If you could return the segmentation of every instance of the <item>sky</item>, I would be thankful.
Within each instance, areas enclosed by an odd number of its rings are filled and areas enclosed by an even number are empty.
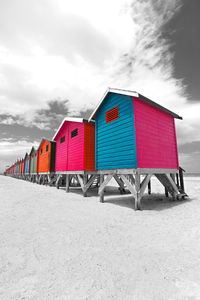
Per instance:
[[[200,48],[200,20],[199,16],[200,4],[198,0],[87,0],[34,0],[20,0],[16,1],[6,0],[0,0],[0,172],[17,159],[24,157],[26,152],[30,152],[32,145],[38,146],[42,137],[51,139],[63,118],[67,116],[77,116],[88,117],[108,87],[127,89],[136,91],[182,116],[183,120],[176,120],[176,130],[179,154],[179,164],[188,172],[200,172],[200,62],[199,58]]]

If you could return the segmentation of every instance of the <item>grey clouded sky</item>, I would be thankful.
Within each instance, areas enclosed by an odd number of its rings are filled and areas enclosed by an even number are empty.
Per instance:
[[[17,158],[24,156],[26,151],[30,151],[32,144],[37,145],[42,137],[51,138],[62,119],[66,114],[87,117],[98,101],[108,86],[135,90],[183,116],[183,121],[176,121],[180,165],[189,171],[200,171],[200,124],[199,120],[200,108],[200,75],[199,48],[200,22],[198,16],[200,5],[198,0],[134,0],[130,1],[122,0],[99,1],[95,0],[38,0],[34,1],[28,0],[0,0],[0,7],[0,158],[1,170]]]

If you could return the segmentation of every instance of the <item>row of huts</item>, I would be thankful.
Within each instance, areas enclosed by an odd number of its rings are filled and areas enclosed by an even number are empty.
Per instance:
[[[43,138],[38,148],[36,150],[33,146],[29,154],[27,152],[24,158],[16,161],[13,165],[6,170],[6,174],[22,174],[26,175],[45,174],[50,174],[55,172],[76,171],[95,171],[95,127],[94,122],[89,123],[88,121],[80,118],[65,118],[58,129],[52,140],[50,140]]]
[[[20,174],[29,175],[52,175],[58,182],[61,177],[66,175],[66,186],[70,184],[70,176],[77,176],[84,191],[89,187],[93,180],[99,175],[100,179],[99,191],[102,201],[105,187],[112,178],[116,180],[122,190],[126,186],[136,199],[136,208],[140,208],[140,201],[146,187],[149,182],[152,175],[155,175],[173,197],[175,195],[183,194],[183,187],[181,191],[179,177],[180,173],[178,158],[177,143],[174,119],[182,119],[180,116],[151,100],[136,92],[109,88],[104,95],[88,120],[80,118],[65,118],[51,140],[43,138],[37,150],[33,146],[29,154],[27,152],[23,159],[17,161],[5,171],[5,173],[15,175]]]

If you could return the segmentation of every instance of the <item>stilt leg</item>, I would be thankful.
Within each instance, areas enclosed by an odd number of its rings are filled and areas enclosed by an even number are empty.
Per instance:
[[[103,189],[100,193],[100,202],[103,203],[104,203],[104,191]],[[103,182],[104,180],[104,175],[100,175],[100,187]]]
[[[176,176],[176,183],[179,190],[180,188],[179,179],[179,175],[177,173]]]
[[[58,177],[56,181],[56,188],[59,189],[59,183],[61,176],[62,175],[58,175]]]
[[[150,196],[151,193],[151,178],[148,184],[148,193]]]
[[[83,197],[87,197],[87,192],[85,191],[85,187],[87,183],[87,178],[88,176],[84,174],[83,177]]]
[[[140,174],[136,173],[135,178],[135,187],[136,191],[135,204],[135,210],[141,210],[141,203],[140,188]]]
[[[68,173],[66,176],[66,193],[70,192],[69,191],[70,177],[70,176]]]

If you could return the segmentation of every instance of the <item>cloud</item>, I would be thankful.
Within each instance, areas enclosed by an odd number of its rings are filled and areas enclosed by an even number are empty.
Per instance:
[[[6,139],[1,139],[0,144],[0,173],[4,171],[6,167],[6,166],[10,166],[12,164],[18,159],[24,158],[26,152],[29,153],[32,147],[33,146],[38,147],[38,143],[37,141],[33,141],[29,142],[25,140],[20,140],[16,141],[14,138],[14,140],[11,138],[4,138]]]
[[[135,90],[147,97],[161,104],[183,116],[184,120],[176,122],[178,140],[180,144],[200,140],[199,105],[193,105],[189,106],[183,80],[174,78],[174,54],[171,49],[171,42],[163,34],[166,24],[181,10],[182,0],[134,0],[130,1],[122,0],[99,1],[89,0],[42,0],[38,1],[24,0],[15,1],[3,0],[0,3],[0,84],[1,124],[11,128],[17,123],[17,129],[21,128],[24,136],[28,136],[24,127],[31,128],[36,132],[31,136],[36,140],[35,135],[37,131],[39,138],[41,132],[49,134],[56,129],[64,116],[68,115],[87,115],[95,106],[108,86]],[[54,105],[58,108],[66,99],[70,100],[66,103],[67,111],[55,111]],[[55,104],[48,99],[56,99]]]
[[[47,103],[48,107],[45,109],[41,109],[34,112],[33,116],[33,120],[31,121],[32,125],[33,125],[41,129],[48,130],[55,130],[59,125],[64,118],[69,115],[69,108],[68,106],[69,100],[52,100]]]
[[[14,4],[4,0],[1,4],[0,17],[0,33],[2,34],[1,57],[2,72],[0,76],[4,84],[0,91],[1,98],[6,112],[14,111],[19,113],[23,104],[23,111],[27,111],[32,107],[44,107],[49,99],[58,97],[70,99],[70,105],[71,109],[78,112],[85,109],[86,104],[88,109],[92,108],[108,86],[134,89],[156,101],[166,104],[172,108],[177,108],[177,101],[184,104],[183,87],[182,81],[173,78],[173,55],[170,51],[170,42],[162,37],[162,28],[174,15],[180,8],[181,0],[159,1],[135,1],[115,0],[98,2],[89,0],[84,1],[76,0],[72,3],[68,1],[43,0],[39,1],[21,0]],[[5,15],[10,17],[9,36],[6,30],[7,19]]]
[[[58,99],[56,100],[49,100],[46,105],[46,108],[38,109],[29,111],[23,114],[18,114],[14,115],[8,114],[0,114],[0,124],[11,125],[20,125],[29,129],[34,127],[44,131],[53,130],[57,127],[64,117],[65,118],[70,113],[69,110],[69,100],[62,99]]]
[[[196,154],[200,155],[200,141],[192,141],[194,142],[186,143],[185,143],[179,146],[179,151],[180,153],[189,154]]]

